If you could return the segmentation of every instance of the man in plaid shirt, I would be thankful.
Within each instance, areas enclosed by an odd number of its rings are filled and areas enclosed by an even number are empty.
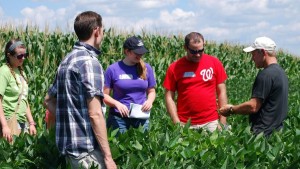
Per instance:
[[[109,145],[107,139],[107,132],[103,113],[101,109],[101,104],[103,107],[103,86],[104,82],[103,69],[97,58],[100,53],[99,49],[103,35],[102,19],[100,15],[92,11],[88,11],[80,14],[75,18],[74,29],[79,40],[74,46],[72,51],[64,58],[60,64],[53,84],[48,92],[48,102],[52,102],[56,108],[56,143],[59,150],[71,164],[72,168],[79,168],[81,165],[84,169],[91,167],[92,163],[97,164],[99,168],[116,168],[116,165],[112,158]]]

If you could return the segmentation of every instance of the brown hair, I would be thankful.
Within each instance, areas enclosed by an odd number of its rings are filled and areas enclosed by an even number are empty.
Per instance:
[[[15,73],[12,68],[9,57],[8,58],[8,54],[12,55],[12,56],[16,54],[16,48],[14,48],[11,52],[10,48],[13,44],[20,41],[20,39],[13,39],[8,42],[7,43],[5,47],[5,57],[7,66],[9,67],[10,71],[14,78],[18,86],[19,86],[18,81],[17,81]],[[18,68],[20,72],[20,73],[24,80],[28,83],[27,79],[25,78],[23,68],[24,67],[20,66]],[[24,44],[20,44],[22,45],[16,46],[22,48],[26,48]]]
[[[140,78],[144,80],[148,79],[147,78],[147,69],[145,63],[141,58],[139,63],[137,63],[137,73]],[[122,49],[124,49],[124,53],[126,54],[125,52],[134,51],[130,49],[129,49],[125,47]]]
[[[102,17],[98,14],[96,12],[90,11],[86,11],[84,12],[83,12],[76,17],[74,23],[74,29],[77,36],[79,40],[88,40],[91,36],[94,28],[98,27],[102,28]]]
[[[204,39],[203,35],[197,32],[193,32],[189,33],[189,34],[185,36],[185,46],[188,47],[191,41],[192,40],[197,43],[198,43],[202,40],[204,43]]]
[[[147,69],[145,63],[141,58],[140,61],[137,65],[137,72],[140,78],[144,80],[146,80],[147,76]]]

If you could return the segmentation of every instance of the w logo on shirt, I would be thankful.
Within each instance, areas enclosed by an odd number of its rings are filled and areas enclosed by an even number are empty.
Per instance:
[[[202,74],[202,79],[205,81],[211,80],[213,76],[213,70],[211,67],[208,69],[203,69],[200,73],[201,76]]]

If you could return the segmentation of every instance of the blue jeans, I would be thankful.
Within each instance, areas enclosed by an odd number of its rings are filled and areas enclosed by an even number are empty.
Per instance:
[[[118,129],[119,129],[119,133],[123,133],[127,131],[130,127],[137,128],[140,126],[143,126],[144,130],[145,131],[149,129],[149,119],[145,119],[127,118],[128,117],[123,118],[115,115],[109,114],[107,120],[107,128],[112,128],[113,130]]]
[[[20,129],[22,133],[23,132],[28,133],[29,129],[28,123],[25,122],[23,123],[18,122],[18,129]]]

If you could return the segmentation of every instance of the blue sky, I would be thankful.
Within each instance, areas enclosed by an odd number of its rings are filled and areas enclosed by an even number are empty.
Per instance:
[[[227,42],[235,44],[250,45],[257,36],[267,36],[273,39],[276,43],[278,48],[300,57],[300,7],[297,0],[8,0],[0,0],[0,26],[11,25],[17,26],[32,25],[38,26],[42,32],[47,26],[51,31],[58,27],[64,31],[73,31],[73,22],[76,15],[83,11],[90,10],[98,12],[103,18],[105,28],[113,27],[121,32],[134,32],[139,35],[142,30],[150,33],[169,34],[186,34],[192,31],[196,31],[202,33],[206,40],[218,42]]]

